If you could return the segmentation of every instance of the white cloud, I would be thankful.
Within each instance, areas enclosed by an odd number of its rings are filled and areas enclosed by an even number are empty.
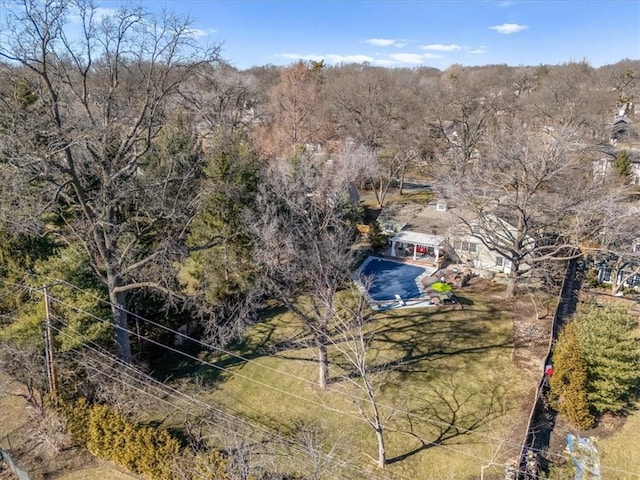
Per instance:
[[[216,29],[207,29],[205,30],[197,28],[190,28],[188,32],[192,37],[197,39],[208,36],[214,33],[216,33]]]
[[[345,55],[329,54],[324,57],[331,63],[365,63],[367,62],[371,63],[375,61],[372,57],[365,55]]]
[[[113,8],[101,7],[97,7],[95,10],[94,15],[94,19],[98,21],[99,22],[108,17],[112,17],[116,15],[118,13],[118,9]]]
[[[372,38],[366,40],[364,42],[372,45],[382,47],[386,47],[391,46],[399,48],[406,46],[406,41],[393,39]]]
[[[482,46],[476,48],[467,50],[466,52],[470,54],[479,55],[483,55],[487,53],[488,53],[488,51],[486,47]]]
[[[506,24],[492,26],[488,28],[494,30],[499,33],[504,34],[510,34],[519,32],[523,30],[528,29],[528,26],[511,23],[504,23]]]
[[[119,11],[117,8],[96,7],[93,12],[93,21],[98,24],[108,17],[114,17]],[[78,9],[73,7],[70,9],[71,13],[68,18],[71,23],[77,25],[82,25],[82,18]]]
[[[380,66],[387,67],[392,67],[398,63],[394,61],[386,59],[375,59],[373,63]]]
[[[395,61],[400,63],[415,64],[420,64],[424,62],[425,56],[420,54],[408,53],[398,53],[389,55],[389,58]]]
[[[423,45],[419,47],[424,50],[429,50],[445,52],[457,51],[462,49],[461,45],[451,44],[446,45],[444,44],[431,44],[427,45]]]
[[[375,61],[372,57],[365,55],[349,55],[327,54],[328,55],[310,54],[284,53],[279,55],[279,56],[287,59],[296,60],[319,61],[324,60],[328,63],[334,64],[343,63],[372,63]]]
[[[373,39],[369,39],[365,40],[365,43],[368,43],[372,45],[385,47],[393,45],[396,41],[392,39],[389,39],[371,38]]]
[[[314,54],[306,54],[288,53],[284,53],[279,55],[279,56],[287,59],[296,60],[305,60],[318,61],[323,60],[324,57],[322,55]]]

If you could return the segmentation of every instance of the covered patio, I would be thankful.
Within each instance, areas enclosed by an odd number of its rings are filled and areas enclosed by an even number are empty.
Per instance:
[[[439,268],[444,262],[446,255],[445,247],[446,243],[444,236],[427,234],[410,231],[400,231],[390,239],[391,245],[389,255],[393,257],[406,260],[410,259],[417,262],[430,264]]]

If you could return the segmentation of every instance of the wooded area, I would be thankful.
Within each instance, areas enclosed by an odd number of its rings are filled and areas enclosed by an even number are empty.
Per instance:
[[[303,326],[305,340],[316,353],[319,388],[325,389],[338,378],[354,383],[344,388],[378,440],[378,465],[387,465],[384,436],[388,414],[376,396],[385,388],[384,371],[373,369],[367,358],[366,305],[351,290],[351,275],[360,260],[356,225],[366,221],[358,192],[374,193],[378,209],[384,209],[391,191],[402,193],[407,178],[431,184],[437,197],[452,207],[462,229],[512,264],[505,296],[553,286],[549,265],[584,254],[612,271],[614,294],[640,269],[639,185],[634,185],[633,165],[640,164],[640,136],[634,106],[640,96],[640,60],[627,60],[595,69],[585,62],[549,65],[393,69],[357,64],[330,65],[314,62],[236,70],[222,61],[219,45],[205,50],[195,43],[189,20],[168,13],[156,19],[139,7],[123,7],[116,16],[101,18],[90,1],[48,2],[25,0],[21,7],[7,12],[0,48],[0,367],[28,386],[29,401],[42,411],[48,389],[42,326],[50,322],[60,396],[69,402],[81,397],[133,413],[132,393],[97,371],[100,363],[121,361],[150,372],[171,370],[158,362],[163,344],[179,350],[185,339],[197,338],[203,350],[229,347],[274,307],[287,308]],[[349,366],[332,373],[331,349]],[[620,110],[628,121],[623,132],[613,130]],[[598,162],[612,166],[599,174]],[[105,351],[119,360],[100,359]],[[315,433],[302,429],[311,443]]]

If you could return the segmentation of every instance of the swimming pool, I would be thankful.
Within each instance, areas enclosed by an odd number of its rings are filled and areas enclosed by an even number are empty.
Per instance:
[[[421,281],[422,277],[427,274],[427,270],[423,267],[375,257],[368,257],[355,274],[355,279],[364,292],[364,284],[368,284],[367,294],[374,302],[383,302],[397,300],[397,294],[403,301],[420,298],[424,292]]]

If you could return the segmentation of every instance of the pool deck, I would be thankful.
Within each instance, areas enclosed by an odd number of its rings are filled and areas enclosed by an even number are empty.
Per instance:
[[[440,257],[436,263],[435,258],[430,256],[426,258],[419,256],[414,260],[412,255],[391,256],[389,248],[378,258],[380,258],[397,261],[397,262],[404,263],[412,264],[418,266],[427,268],[428,267],[434,268],[436,271],[442,268],[446,262],[445,257]]]

